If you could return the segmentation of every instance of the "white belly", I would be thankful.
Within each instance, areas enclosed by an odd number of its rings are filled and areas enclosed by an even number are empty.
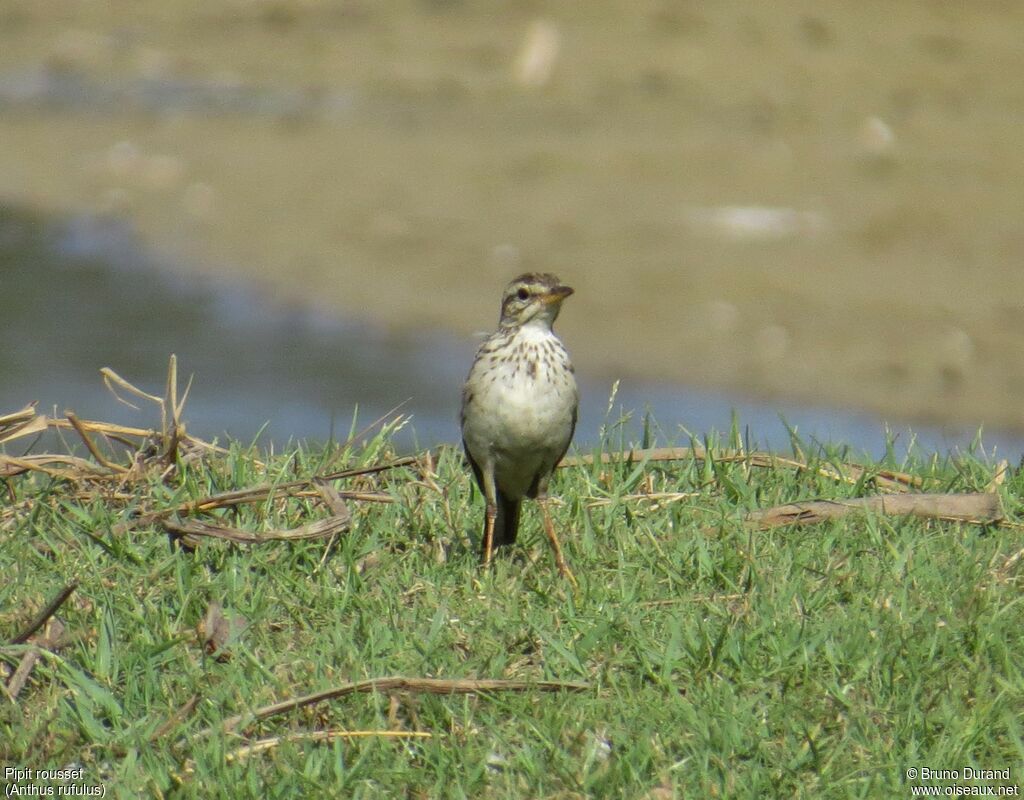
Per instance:
[[[492,460],[498,487],[511,496],[523,496],[539,470],[551,468],[571,440],[578,397],[577,388],[567,353],[553,334],[531,335],[524,329],[517,338],[516,346],[522,345],[524,358],[481,358],[474,365],[467,382],[473,391],[464,411],[463,437],[475,461],[484,469],[488,459]]]

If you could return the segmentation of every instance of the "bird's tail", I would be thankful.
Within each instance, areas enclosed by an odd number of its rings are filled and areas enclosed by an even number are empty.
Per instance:
[[[493,544],[495,548],[506,545],[510,545],[515,542],[518,528],[521,502],[520,500],[510,500],[499,491],[497,499],[497,511],[493,534]]]

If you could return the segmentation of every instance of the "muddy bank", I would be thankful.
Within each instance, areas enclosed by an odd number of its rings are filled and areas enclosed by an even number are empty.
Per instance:
[[[904,420],[947,420],[1023,429],[1024,409],[1016,400],[1024,383],[1024,229],[1024,161],[1019,146],[1024,90],[1011,76],[1024,74],[1024,10],[1016,4],[948,5],[921,3],[819,9],[814,4],[684,6],[672,3],[596,3],[575,17],[556,4],[405,3],[385,14],[375,4],[281,2],[134,4],[130,14],[83,5],[58,13],[29,2],[6,4],[0,38],[0,198],[50,211],[89,211],[127,219],[147,240],[189,269],[210,269],[260,284],[269,295],[409,329],[447,329],[466,336],[493,325],[503,281],[524,268],[555,271],[578,290],[559,325],[582,368],[602,372],[874,409]]]

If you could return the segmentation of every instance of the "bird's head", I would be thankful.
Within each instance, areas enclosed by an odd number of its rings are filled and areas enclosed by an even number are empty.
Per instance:
[[[508,286],[503,294],[501,312],[501,327],[514,327],[521,326],[536,320],[545,323],[549,329],[557,317],[562,303],[574,290],[570,287],[562,284],[557,277],[551,274],[527,273],[515,278]]]

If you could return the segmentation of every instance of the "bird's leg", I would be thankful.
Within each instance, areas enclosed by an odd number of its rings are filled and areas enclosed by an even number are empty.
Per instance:
[[[495,504],[488,502],[486,506],[485,529],[481,557],[481,563],[485,569],[489,567],[491,561],[493,546],[493,534],[497,510]]]
[[[538,500],[542,513],[545,530],[552,547],[556,565],[561,575],[571,583],[574,589],[578,589],[578,584],[571,570],[566,563],[560,545],[559,540],[549,513],[547,495],[538,495]]]
[[[486,502],[484,540],[482,544],[481,561],[484,568],[489,568],[492,556],[494,527],[497,514],[497,490],[493,464],[486,464],[482,472],[482,486]]]

